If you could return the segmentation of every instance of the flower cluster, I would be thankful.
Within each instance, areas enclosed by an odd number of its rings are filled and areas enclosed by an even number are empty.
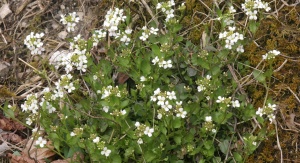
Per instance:
[[[164,14],[166,14],[166,17],[165,21],[168,22],[171,18],[175,17],[174,13],[174,9],[172,9],[172,6],[175,6],[175,4],[174,0],[170,0],[170,1],[162,3],[159,3],[156,5],[156,9],[161,9]]]
[[[82,135],[83,133],[83,128],[81,127],[79,128],[74,128],[72,132],[70,134],[71,137],[78,135]]]
[[[158,65],[158,66],[164,68],[164,69],[171,68],[172,68],[172,61],[170,60],[166,61],[162,58],[160,59],[156,56],[152,61],[153,65],[159,64]]]
[[[245,3],[242,4],[242,8],[244,11],[246,15],[248,15],[250,20],[257,20],[257,14],[259,9],[263,9],[267,12],[271,10],[271,9],[268,4],[267,2],[263,2],[260,0],[245,0]]]
[[[271,50],[273,51],[270,51],[264,55],[262,56],[263,60],[273,59],[280,54],[280,51],[275,50]]]
[[[60,67],[64,67],[67,74],[71,72],[73,69],[73,67],[80,71],[85,72],[87,68],[87,61],[86,50],[87,42],[79,37],[82,37],[79,35],[74,38],[74,41],[76,42],[71,42],[70,45],[70,49],[69,51],[63,50],[65,51],[56,51],[52,56],[50,59],[50,63],[54,65],[57,70]]]
[[[28,96],[27,94],[26,100],[23,105],[22,103],[21,105],[22,111],[24,112],[31,113],[28,115],[30,116],[26,118],[26,123],[27,125],[31,125],[33,121],[37,118],[39,106],[38,105],[38,95],[36,94],[29,94]]]
[[[101,99],[105,99],[110,96],[113,95],[117,96],[118,97],[122,97],[122,95],[128,93],[125,91],[120,91],[118,86],[114,87],[110,85],[106,87],[101,88],[103,89],[102,90],[98,90],[97,93],[98,94],[102,94]]]
[[[144,125],[146,124],[140,124],[140,122],[136,122],[135,125],[136,128],[137,126],[136,134],[139,138],[140,137],[144,135],[147,135],[148,137],[152,137],[153,132],[154,134],[154,129],[149,127],[149,126]]]
[[[67,25],[67,31],[69,32],[74,31],[74,29],[76,25],[76,23],[78,23],[80,19],[78,19],[80,18],[76,16],[76,12],[72,12],[74,13],[70,13],[68,16],[62,15],[61,16],[61,20],[59,20],[63,23],[61,24]]]
[[[218,96],[218,100],[217,98],[216,103],[225,104],[225,106],[229,107],[230,105],[230,103],[233,108],[237,108],[240,107],[240,102],[238,100],[232,101],[231,102],[231,97],[227,98],[220,96]]]
[[[117,36],[118,26],[122,21],[124,22],[126,18],[127,17],[123,15],[123,9],[115,8],[114,9],[110,9],[107,13],[105,17],[105,22],[104,20],[103,27],[109,32],[109,36]]]
[[[216,133],[216,129],[213,127],[215,126],[213,122],[212,121],[212,117],[210,116],[206,116],[205,119],[205,123],[204,121],[203,127],[204,127],[206,131],[210,131],[214,133]]]
[[[154,95],[152,96],[151,97],[151,101],[156,102],[157,102],[157,105],[161,107],[160,108],[157,112],[158,112],[157,118],[160,119],[161,119],[163,115],[170,116],[168,115],[173,115],[174,112],[177,118],[178,117],[185,118],[187,113],[187,112],[183,110],[182,105],[182,101],[174,101],[177,99],[174,91],[170,92],[169,91],[161,92],[160,88],[158,88],[154,91]],[[173,106],[175,103],[175,107]]]
[[[94,47],[98,45],[99,41],[106,37],[106,31],[103,29],[99,29],[101,30],[95,30],[92,36],[93,45]]]
[[[31,50],[31,54],[34,55],[39,54],[39,55],[44,51],[46,50],[43,47],[43,41],[42,43],[41,39],[44,35],[44,33],[36,33],[32,32],[27,36],[26,37],[24,41],[25,46],[26,45],[29,50]]]
[[[124,45],[128,45],[130,43],[131,39],[130,38],[130,34],[132,33],[132,29],[128,28],[125,30],[125,31],[120,34],[117,35],[116,38],[120,38],[120,41],[124,43],[126,44]]]
[[[207,90],[207,88],[208,88],[212,85],[210,84],[211,80],[211,76],[209,75],[207,75],[206,78],[200,79],[202,80],[197,80],[196,83],[198,85],[197,89],[199,93],[200,92]]]
[[[268,103],[268,105],[263,107],[264,108],[258,108],[258,111],[257,109],[256,114],[260,116],[261,118],[263,115],[267,115],[267,118],[268,116],[270,122],[272,123],[275,119],[274,111],[276,110],[276,105],[274,104]]]
[[[62,74],[61,79],[60,78],[57,82],[53,83],[56,85],[56,90],[54,90],[54,93],[52,97],[52,100],[55,100],[57,98],[61,98],[63,97],[65,93],[63,92],[68,91],[66,92],[70,93],[74,90],[75,90],[74,84],[75,83],[71,82],[72,76],[71,74],[66,74],[68,75],[63,75]]]
[[[142,27],[143,33],[142,31],[142,36],[138,37],[141,39],[139,40],[146,41],[151,34],[156,35],[158,35],[157,31],[158,33],[158,28],[151,27],[149,30],[146,26],[144,26]]]
[[[221,33],[220,32],[219,39],[225,39],[225,48],[230,49],[232,49],[232,45],[233,47],[239,40],[243,40],[244,38],[243,34],[241,34],[237,32],[235,32],[236,28],[235,26],[229,26],[228,29],[228,31],[223,31],[225,32]],[[237,48],[237,51],[241,52],[242,50],[243,52],[243,49],[241,45],[238,50]]]

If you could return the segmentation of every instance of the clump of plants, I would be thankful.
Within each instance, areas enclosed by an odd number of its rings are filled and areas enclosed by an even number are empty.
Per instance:
[[[69,48],[55,52],[50,58],[49,62],[59,76],[57,80],[50,80],[44,72],[36,71],[50,83],[41,91],[30,94],[21,106],[5,107],[6,113],[11,113],[11,110],[20,109],[27,117],[24,123],[33,128],[33,137],[36,146],[43,148],[47,147],[46,142],[50,141],[55,150],[61,157],[68,158],[79,153],[85,156],[74,161],[85,162],[242,162],[259,147],[260,142],[265,139],[268,134],[266,128],[268,123],[276,123],[275,116],[276,105],[266,93],[264,104],[259,108],[254,108],[243,87],[243,82],[254,81],[261,85],[267,90],[273,70],[272,61],[281,53],[275,49],[262,56],[259,64],[266,62],[269,66],[260,69],[249,66],[248,62],[238,60],[244,51],[244,46],[252,42],[251,37],[256,31],[259,25],[259,21],[271,10],[268,3],[257,0],[247,0],[242,4],[238,5],[241,10],[238,14],[237,9],[232,3],[226,3],[223,7],[215,6],[213,12],[209,13],[209,22],[202,24],[206,28],[202,35],[201,45],[196,45],[182,35],[182,26],[179,21],[185,10],[185,3],[177,4],[171,0],[162,2],[152,1],[146,4],[150,17],[145,17],[143,24],[137,23],[131,14],[130,9],[125,10],[114,6],[107,12],[103,25],[100,29],[91,32],[91,36],[87,39],[82,38],[81,34],[69,39]],[[43,33],[38,34],[32,33],[26,38],[25,43],[33,55],[43,55],[44,45],[42,41]],[[66,17],[62,16],[62,22],[66,27],[68,32],[73,32],[79,20],[75,12]],[[115,82],[120,74],[125,75],[131,82]],[[90,52],[99,49],[105,49],[103,53],[96,57]],[[236,20],[235,16],[240,16],[243,20]]]

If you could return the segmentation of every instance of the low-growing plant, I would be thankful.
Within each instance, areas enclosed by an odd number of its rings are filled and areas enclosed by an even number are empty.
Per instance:
[[[55,52],[50,58],[49,62],[53,67],[59,77],[56,81],[51,81],[44,71],[36,71],[50,83],[43,91],[30,94],[21,106],[21,110],[27,115],[26,124],[34,127],[32,137],[37,140],[35,146],[44,147],[47,141],[51,141],[55,151],[62,157],[68,158],[74,155],[84,155],[72,161],[82,162],[242,162],[257,149],[260,143],[268,135],[266,117],[272,123],[276,123],[274,113],[276,106],[267,93],[262,108],[254,108],[243,86],[252,82],[263,85],[267,90],[273,74],[272,61],[280,52],[272,49],[263,56],[262,60],[256,68],[252,67],[245,61],[239,59],[244,51],[243,46],[253,41],[252,36],[259,26],[259,22],[265,15],[264,11],[270,11],[269,4],[258,0],[247,0],[241,5],[234,4],[241,9],[240,13],[236,13],[236,8],[230,1],[222,6],[215,5],[212,11],[208,14],[209,20],[200,25],[205,26],[206,30],[202,34],[201,45],[196,45],[185,39],[183,34],[189,31],[183,29],[180,23],[180,17],[184,16],[185,4],[176,5],[173,0],[161,2],[153,1],[147,3],[147,10],[152,17],[144,17],[143,25],[130,15],[130,9],[124,10],[113,6],[107,13],[102,28],[91,32],[91,37],[83,39],[80,34],[73,38],[69,39],[70,48]],[[38,55],[44,52],[42,40],[43,33],[38,34],[32,33],[25,39],[25,43],[30,50],[32,55]],[[79,21],[75,12],[66,17],[62,16],[62,23],[67,25],[67,32],[73,31]],[[15,106],[4,109],[7,115],[13,117],[12,110],[20,109]],[[102,54],[94,53],[101,48]],[[42,129],[46,134],[39,133]],[[235,16],[241,17],[238,21]]]

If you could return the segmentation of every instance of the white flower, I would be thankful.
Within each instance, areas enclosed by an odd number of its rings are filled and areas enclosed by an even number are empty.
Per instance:
[[[94,139],[93,140],[94,143],[97,143],[101,140],[99,139],[101,138],[97,137]]]
[[[131,34],[132,33],[132,29],[128,28],[125,30],[126,35],[127,34]]]
[[[276,104],[272,104],[268,103],[268,107],[272,109],[274,112],[276,109]]]
[[[146,41],[148,39],[149,35],[144,32],[143,31],[142,36],[138,37],[143,41]]]
[[[176,95],[174,91],[170,92],[167,92],[167,98],[170,100],[174,99],[174,100],[178,99],[176,97]]]
[[[72,137],[77,135],[73,132],[71,132],[70,135]]]
[[[202,85],[199,85],[197,88],[198,92],[200,92],[207,89],[206,88],[206,87]]]
[[[205,119],[206,122],[212,122],[212,117],[210,116],[206,116]]]
[[[261,118],[263,115],[263,109],[262,108],[258,108],[258,111],[257,109],[256,114],[260,116]]]
[[[126,110],[121,110],[121,114],[124,115],[127,113]]]
[[[143,75],[142,77],[141,75],[140,80],[142,82],[146,81],[146,79]]]
[[[150,29],[150,33],[155,35],[159,34],[156,32],[158,32],[158,28],[155,28],[151,27]]]
[[[36,140],[35,144],[40,146],[42,149],[47,143],[47,141],[41,137],[40,137]]]
[[[218,100],[216,100],[217,103],[221,103],[226,99],[224,97],[218,96]]]
[[[154,91],[154,95],[158,95],[161,91],[160,92],[160,88],[158,88]]]
[[[101,152],[101,155],[105,155],[107,157],[110,155],[111,151],[112,150],[110,150],[106,147],[105,146]]]
[[[155,101],[153,102],[157,101],[157,100],[156,96],[150,96],[150,101]]]
[[[230,6],[229,9],[229,13],[235,13],[236,11],[233,6]]]
[[[160,9],[162,7],[161,3],[159,3],[156,5],[156,9]]]
[[[160,112],[157,116],[158,119],[161,119],[162,118],[162,114]]]
[[[108,106],[104,106],[103,109],[103,111],[107,113],[108,112],[110,107]]]
[[[158,100],[157,105],[162,105],[160,106],[164,105],[165,101],[165,97],[163,96],[158,96],[157,98]]]
[[[27,125],[31,125],[33,122],[31,118],[26,118],[26,123]]]
[[[155,65],[159,62],[159,58],[156,56],[152,61],[153,65]]]
[[[240,107],[240,104],[238,100],[234,100],[236,101],[231,101],[232,105],[232,107],[237,108],[235,107]]]
[[[160,106],[166,111],[170,111],[168,110],[172,109],[172,105],[169,104],[169,101],[166,101],[165,103]]]
[[[143,144],[143,141],[140,137],[137,142],[139,144]]]
[[[239,45],[236,50],[238,51],[236,52],[240,52],[243,53],[244,51],[243,45]]]
[[[137,121],[135,124],[136,127],[139,127],[140,125],[139,121],[138,123]]]
[[[153,128],[146,127],[144,131],[144,134],[150,136],[148,137],[152,137],[152,132],[153,134],[154,130]]]
[[[178,117],[185,118],[187,113],[187,112],[182,109],[184,108],[179,108],[179,114],[178,112],[176,116]]]

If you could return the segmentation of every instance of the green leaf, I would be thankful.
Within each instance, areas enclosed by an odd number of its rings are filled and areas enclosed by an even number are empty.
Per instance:
[[[156,154],[152,153],[154,152],[148,151],[145,153],[145,158],[146,162],[150,162],[154,160],[156,158]]]
[[[255,33],[257,31],[259,24],[258,22],[251,20],[249,23],[249,30],[253,33]]]
[[[188,67],[187,70],[188,75],[190,76],[194,76],[198,73],[197,72],[195,69]]]
[[[179,118],[175,118],[173,121],[173,127],[176,128],[180,128],[181,126],[181,119]]]
[[[143,74],[148,75],[151,73],[151,66],[149,61],[147,60],[143,60],[141,65],[141,69],[143,73]]]
[[[183,137],[179,136],[175,136],[174,139],[174,140],[177,145],[181,144],[181,138]]]
[[[258,81],[264,84],[266,83],[266,80],[265,82],[266,78],[263,73],[258,70],[254,70],[253,73],[254,78]]]
[[[122,161],[121,156],[119,155],[113,155],[112,158],[112,163],[121,163]]]
[[[128,105],[129,104],[129,100],[124,100],[126,101],[122,101],[120,105],[120,109],[122,109]]]
[[[172,29],[172,32],[175,33],[179,31],[182,27],[182,25],[180,24],[175,24]]]
[[[152,50],[154,54],[160,56],[161,52],[160,53],[160,49],[156,44],[152,44],[151,47]]]
[[[233,153],[233,154],[235,161],[240,162],[244,161],[243,160],[242,156],[238,153],[236,152]]]
[[[3,110],[5,114],[6,117],[14,119],[15,118],[14,111],[11,109],[8,108]]]
[[[230,145],[228,140],[227,139],[222,142],[220,142],[218,146],[219,146],[222,153],[227,154],[229,145]]]

